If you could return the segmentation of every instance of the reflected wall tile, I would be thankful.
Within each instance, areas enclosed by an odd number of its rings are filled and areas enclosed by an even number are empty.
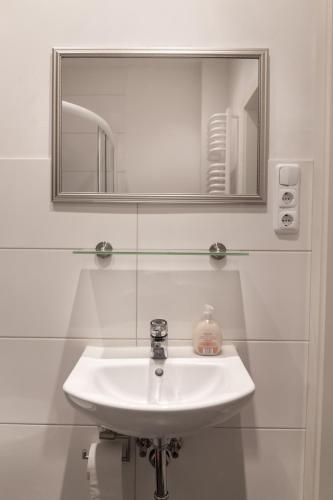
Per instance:
[[[81,171],[65,171],[62,176],[62,191],[66,193],[67,192],[85,192],[83,193],[92,192],[97,192],[97,177],[95,172]]]

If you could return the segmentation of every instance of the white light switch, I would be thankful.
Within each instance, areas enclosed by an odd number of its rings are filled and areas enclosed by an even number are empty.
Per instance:
[[[280,185],[285,186],[294,186],[298,184],[299,174],[299,166],[296,164],[285,164],[287,165],[279,166],[279,181]]]

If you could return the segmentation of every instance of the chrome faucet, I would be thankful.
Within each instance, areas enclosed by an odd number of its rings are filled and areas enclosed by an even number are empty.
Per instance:
[[[162,319],[155,319],[151,321],[150,326],[151,350],[151,359],[158,359],[162,360],[167,358],[168,352],[167,354],[168,332],[168,325],[166,320]]]

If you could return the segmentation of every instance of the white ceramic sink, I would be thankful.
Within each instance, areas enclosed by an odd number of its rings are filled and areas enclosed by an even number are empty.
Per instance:
[[[163,361],[150,359],[150,349],[146,347],[119,348],[101,347],[87,347],[65,383],[63,388],[70,402],[77,408],[91,417],[94,422],[120,433],[146,438],[181,436],[195,432],[200,429],[223,422],[239,411],[255,390],[254,384],[233,346],[224,346],[222,355],[211,357],[196,356],[190,347],[168,347],[168,359]],[[158,377],[155,373],[156,368],[163,368],[163,375]]]

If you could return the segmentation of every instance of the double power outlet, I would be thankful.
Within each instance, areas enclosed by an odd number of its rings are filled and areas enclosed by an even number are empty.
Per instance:
[[[297,233],[299,229],[299,210],[300,176],[300,169],[298,164],[279,164],[276,166],[275,179],[274,228],[275,232],[280,233]]]

